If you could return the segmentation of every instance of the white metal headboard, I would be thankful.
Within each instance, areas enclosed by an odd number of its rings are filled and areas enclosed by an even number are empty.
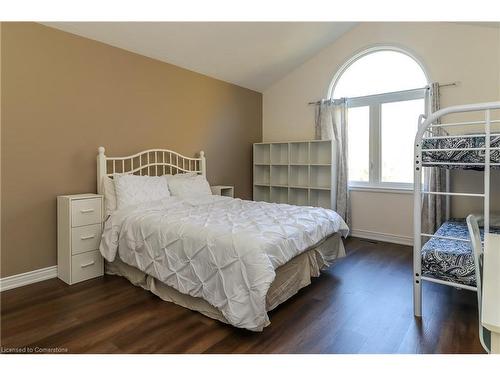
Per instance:
[[[106,157],[104,147],[99,147],[97,158],[97,191],[101,193],[102,178],[105,176],[111,176],[116,173],[119,174],[130,174],[156,176],[171,174],[191,172],[195,172],[206,176],[206,159],[204,155],[204,151],[200,151],[199,158],[190,158],[173,151],[164,149],[151,149],[139,152],[133,155],[121,157]]]

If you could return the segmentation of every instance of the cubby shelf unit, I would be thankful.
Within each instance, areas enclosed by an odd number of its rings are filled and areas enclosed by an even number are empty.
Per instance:
[[[302,141],[259,143],[254,144],[253,153],[254,166],[253,170],[254,174],[253,197],[254,201],[262,201],[278,203],[285,203],[302,206],[314,206],[335,209],[336,185],[336,177],[335,173],[336,155],[335,142],[331,140],[316,140],[312,141]]]

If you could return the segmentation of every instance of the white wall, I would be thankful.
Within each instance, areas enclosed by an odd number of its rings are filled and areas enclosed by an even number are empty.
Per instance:
[[[264,92],[263,101],[263,141],[312,139],[314,135],[314,108],[307,102],[326,97],[329,85],[335,73],[346,60],[356,53],[368,47],[380,44],[395,45],[406,49],[419,58],[426,68],[431,80],[443,83],[461,81],[459,87],[442,88],[442,106],[500,100],[500,32],[499,28],[450,23],[362,23],[347,33],[325,49]],[[412,236],[412,194],[404,194],[352,191],[352,230],[361,234],[388,234],[403,241],[408,241]]]
[[[498,60],[500,64],[500,26],[498,29]],[[500,68],[499,66],[498,72],[499,76],[499,80],[498,89],[499,90],[498,94],[499,100],[500,98]]]

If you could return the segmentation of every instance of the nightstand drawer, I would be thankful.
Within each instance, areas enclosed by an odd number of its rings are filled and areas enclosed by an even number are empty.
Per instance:
[[[73,255],[93,250],[97,250],[99,247],[101,236],[101,223],[96,224],[78,227],[72,228],[72,253]]]
[[[86,225],[100,223],[102,220],[101,205],[103,201],[99,198],[94,198],[92,199],[86,199],[74,200],[71,202],[72,206],[71,208],[72,218],[72,227],[76,227]]]
[[[103,274],[103,258],[98,250],[72,256],[72,283],[76,283],[85,280],[100,276]]]

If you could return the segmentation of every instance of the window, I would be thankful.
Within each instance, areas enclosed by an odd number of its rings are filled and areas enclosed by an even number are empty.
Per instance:
[[[335,98],[347,98],[348,110],[348,142],[349,158],[348,163],[350,186],[356,186],[387,188],[411,188],[413,179],[413,144],[419,115],[425,112],[425,91],[428,81],[420,64],[412,57],[397,49],[379,49],[366,51],[345,64],[334,80],[330,97]]]

